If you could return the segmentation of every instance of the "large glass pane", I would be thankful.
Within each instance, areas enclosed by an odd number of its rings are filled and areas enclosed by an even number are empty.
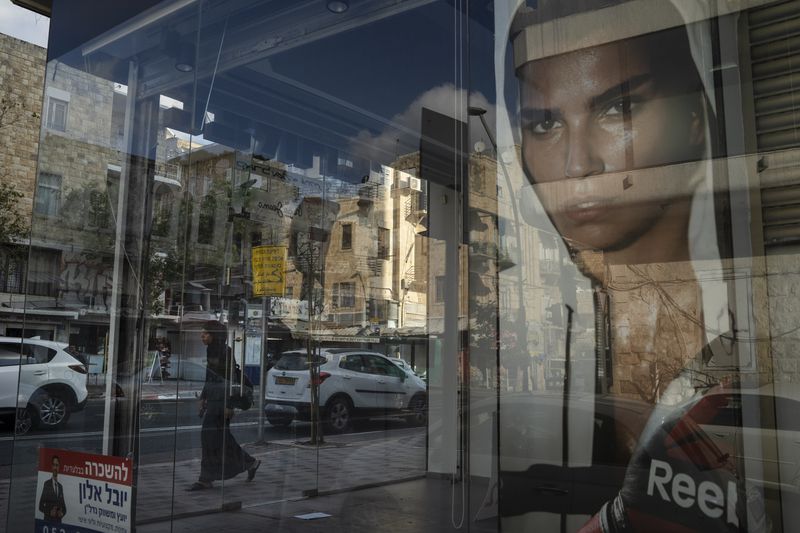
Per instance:
[[[121,531],[187,531],[202,528],[318,529],[294,516],[316,509],[335,515],[323,527],[346,530],[627,531],[795,531],[798,522],[797,365],[798,128],[796,94],[800,1],[535,0],[385,1],[150,0],[132,3],[57,0],[54,4],[49,58],[40,57],[44,89],[35,103],[38,137],[19,125],[2,124],[7,145],[19,146],[5,165],[17,182],[39,145],[38,164],[25,184],[31,235],[3,245],[0,257],[0,367],[2,411],[0,512],[9,532],[79,527],[103,531],[111,516]],[[14,85],[18,65],[0,53],[2,85]],[[15,90],[29,112],[31,97]]]
[[[240,509],[273,520],[297,499],[345,493],[349,497],[333,505],[351,527],[377,527],[415,513],[400,495],[413,494],[427,516],[412,519],[440,530],[472,524],[470,503],[450,499],[454,489],[467,496],[470,484],[467,432],[467,347],[466,248],[463,242],[467,94],[464,85],[467,6],[445,2],[285,2],[230,0],[152,2],[111,13],[98,2],[96,16],[69,28],[76,18],[65,2],[54,5],[54,44],[48,64],[30,257],[27,267],[28,291],[51,299],[27,304],[26,313],[36,317],[43,308],[61,313],[53,337],[84,364],[89,400],[74,411],[69,431],[38,432],[15,438],[9,515],[70,524],[82,513],[84,473],[73,460],[131,466],[125,518],[140,531],[185,530],[193,517],[219,512],[228,527],[243,518],[225,514]],[[71,496],[65,507],[38,507],[45,486],[59,494],[59,482]],[[30,519],[9,519],[12,531],[28,529]],[[39,416],[40,404],[33,402],[29,413]],[[383,498],[368,496],[378,486]]]
[[[503,531],[678,530],[792,531],[797,528],[797,480],[788,416],[798,400],[796,365],[788,357],[796,349],[795,296],[785,290],[794,280],[797,122],[792,101],[798,2],[697,3],[632,1],[562,2],[493,2],[494,58],[476,56],[476,71],[493,70],[495,101],[485,110],[472,111],[498,139],[492,150],[475,147],[475,167],[488,154],[487,172],[496,186],[487,198],[471,192],[473,258],[492,245],[489,263],[478,272],[490,290],[484,297],[471,286],[471,320],[495,320],[499,331],[471,361],[476,373],[486,365],[494,374],[499,414],[473,409],[473,436],[488,416],[498,416],[499,509]],[[490,359],[496,339],[497,365]]]

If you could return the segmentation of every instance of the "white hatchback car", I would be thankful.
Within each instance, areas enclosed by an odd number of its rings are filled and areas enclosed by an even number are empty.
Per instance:
[[[333,432],[342,432],[348,429],[355,415],[403,415],[410,423],[421,424],[425,422],[427,411],[427,395],[426,384],[418,377],[399,368],[390,359],[379,353],[351,348],[329,348],[321,350],[314,363],[320,366],[320,415]],[[287,425],[294,419],[309,420],[311,415],[309,362],[305,349],[283,353],[275,365],[267,374],[265,413],[268,420],[272,425]]]
[[[24,434],[34,426],[51,429],[61,428],[66,424],[71,413],[84,409],[88,397],[87,384],[88,368],[77,356],[67,352],[68,344],[32,338],[0,337],[0,415],[8,419],[15,418],[15,430],[17,434]]]

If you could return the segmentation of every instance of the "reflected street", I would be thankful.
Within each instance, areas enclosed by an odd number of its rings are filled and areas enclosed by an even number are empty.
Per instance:
[[[175,402],[166,400],[147,404],[150,415],[142,418],[143,422],[140,441],[140,453],[143,462],[171,461],[174,453],[178,453],[177,460],[189,459],[199,454],[201,425],[195,400]],[[33,430],[27,435],[18,438],[18,442],[28,441],[32,444],[67,449],[76,445],[99,453],[102,447],[102,423],[104,402],[102,398],[91,398],[87,403],[85,410],[74,414],[65,428],[59,431]],[[410,426],[406,421],[398,417],[356,419],[353,431],[345,435],[326,436],[326,440],[334,439],[338,442],[368,442],[370,437],[381,438],[393,433],[424,433],[424,428]],[[310,438],[311,426],[309,422],[296,421],[288,426],[273,426],[265,421],[265,439],[267,443],[275,441],[291,441],[304,442]],[[232,423],[232,430],[239,441],[244,444],[256,442],[258,430],[258,411],[254,408],[247,411],[238,411]],[[13,427],[7,422],[0,425],[0,466],[6,467],[12,463]],[[31,450],[35,454],[35,445]],[[22,449],[17,447],[16,453]]]

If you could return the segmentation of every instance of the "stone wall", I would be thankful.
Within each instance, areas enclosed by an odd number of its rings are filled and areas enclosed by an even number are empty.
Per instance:
[[[791,254],[767,256],[768,279],[769,306],[768,313],[770,347],[775,369],[775,382],[800,383],[800,323],[800,269],[796,255]]]
[[[36,171],[46,54],[45,49],[0,33],[0,99],[14,106],[8,110],[0,121],[0,181],[14,185],[24,196],[19,207],[24,217],[29,218],[32,210]]]
[[[112,125],[114,83],[110,81],[76,69],[54,60],[47,67],[48,84],[45,97],[68,99],[68,112],[65,132],[61,132],[45,128],[44,134],[63,135],[73,140],[83,142],[90,146],[107,147],[112,145]],[[47,125],[46,115],[43,120]],[[45,115],[48,110],[45,104]],[[113,137],[116,140],[116,131]]]

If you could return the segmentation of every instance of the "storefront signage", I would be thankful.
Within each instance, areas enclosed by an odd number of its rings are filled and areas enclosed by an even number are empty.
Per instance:
[[[236,167],[238,171],[252,172],[265,177],[286,180],[287,176],[287,170],[274,166],[274,164],[268,161],[261,161],[253,159],[250,163],[240,160],[236,162]]]
[[[285,279],[287,248],[284,246],[257,246],[252,248],[253,292],[253,297],[283,296],[285,289]]]
[[[35,533],[128,533],[132,530],[131,523],[132,486],[133,472],[131,460],[119,457],[90,454],[50,448],[40,448],[39,453],[38,478],[36,492]]]
[[[303,320],[308,320],[308,304],[307,300],[301,300],[294,298],[272,298],[270,304],[270,318],[289,318]]]

